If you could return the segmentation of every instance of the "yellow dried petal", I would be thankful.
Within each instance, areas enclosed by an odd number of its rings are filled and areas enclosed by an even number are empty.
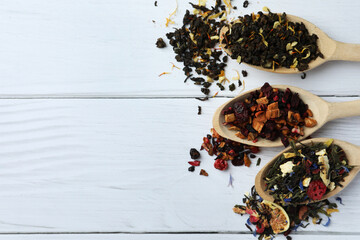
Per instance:
[[[279,26],[281,25],[279,21],[275,21],[277,22],[274,22],[273,29],[275,29]]]
[[[339,212],[339,210],[337,209],[328,209],[326,210],[327,214],[331,215],[331,213],[335,212]]]
[[[212,20],[210,19],[215,19],[219,17],[222,13],[227,13],[224,11],[222,11],[216,14],[212,15],[209,17],[208,18],[208,19]]]
[[[259,33],[260,36],[261,34],[262,39],[263,42],[266,47],[268,46],[268,44],[263,35],[262,34],[263,33]]]
[[[240,80],[240,75],[238,71],[237,70],[233,70],[237,73],[237,77],[233,77],[232,80]]]
[[[192,33],[189,34],[191,40],[196,44],[197,44],[197,42],[194,38],[194,34]]]
[[[240,63],[241,61],[241,56],[238,56],[237,58],[237,62]]]
[[[165,25],[167,28],[169,24],[174,24],[175,22],[171,20],[171,17],[176,13],[178,8],[178,4],[177,0],[176,1],[176,7],[174,11],[170,14],[168,18],[166,18],[166,22]]]
[[[309,50],[304,58],[303,56],[302,59],[308,59],[306,58],[310,57],[311,54]]]
[[[326,145],[328,147],[333,143],[334,139],[330,139],[328,140],[323,144]]]
[[[209,38],[212,40],[217,39],[215,40],[219,39],[219,36],[216,35]]]
[[[239,38],[236,42],[240,42],[243,41],[243,38]]]
[[[293,62],[293,65],[290,66],[290,68],[296,68],[298,64],[298,60],[295,58]]]
[[[199,1],[198,5],[201,6],[205,6],[207,1],[208,0],[199,0]]]
[[[208,76],[207,77],[207,82],[213,83],[215,81],[213,79]]]
[[[265,6],[262,8],[263,12],[270,12],[269,8]]]
[[[286,46],[286,51],[288,51],[292,49],[291,43],[288,43]]]

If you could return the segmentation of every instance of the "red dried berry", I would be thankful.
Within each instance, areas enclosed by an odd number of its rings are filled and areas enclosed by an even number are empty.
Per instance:
[[[189,161],[188,163],[193,166],[199,166],[200,165],[200,161]]]
[[[262,234],[264,232],[265,228],[263,224],[260,224],[260,228],[258,223],[256,226],[256,231],[258,234]]]
[[[228,168],[228,164],[226,160],[218,159],[217,159],[214,164],[214,167],[219,170],[226,170]]]
[[[254,154],[261,152],[260,151],[259,147],[253,146],[251,146],[250,149],[251,153],[255,153]]]
[[[277,94],[273,99],[274,101],[278,101],[279,100],[279,96]]]
[[[320,200],[324,194],[325,194],[327,189],[324,183],[320,180],[315,180],[311,182],[310,182],[309,186],[307,190],[307,195],[308,195],[310,199],[315,200]]]
[[[258,216],[252,215],[251,214],[249,221],[254,224],[258,222],[260,219]]]

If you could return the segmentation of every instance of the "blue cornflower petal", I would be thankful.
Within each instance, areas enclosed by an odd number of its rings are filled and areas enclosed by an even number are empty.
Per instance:
[[[230,173],[229,179],[228,188],[229,186],[233,187],[233,180],[234,180],[231,174]]]
[[[284,201],[287,202],[291,202],[292,199],[290,198],[285,198]]]
[[[291,189],[287,184],[286,186],[289,192],[290,191],[292,193],[293,193],[293,189]]]
[[[262,202],[263,200],[259,195],[259,201]]]
[[[340,197],[336,197],[336,201],[339,201],[341,203],[339,204],[345,205],[342,203],[342,199]]]
[[[294,172],[291,172],[290,175],[291,178],[294,174]]]
[[[303,190],[304,192],[304,189],[302,181],[300,181],[299,186],[302,192]]]
[[[253,236],[256,237],[256,227],[253,232]]]
[[[318,168],[318,165],[314,163],[310,168],[312,170],[314,170]]]
[[[300,227],[302,224],[302,222],[298,223],[300,224],[295,225],[292,229],[293,231],[297,231],[298,227]]]
[[[247,224],[249,225],[253,225],[252,224],[250,221],[250,216],[247,220]]]
[[[351,172],[349,170],[349,169],[344,166],[342,166],[347,173]]]
[[[328,227],[331,221],[329,217],[328,216],[328,221],[324,224],[323,225],[323,226]]]

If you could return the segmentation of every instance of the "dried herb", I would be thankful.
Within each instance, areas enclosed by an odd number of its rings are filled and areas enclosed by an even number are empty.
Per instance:
[[[192,159],[198,159],[200,156],[199,150],[198,152],[195,148],[191,148],[190,151],[191,160]]]
[[[304,135],[304,127],[313,127],[317,124],[316,120],[312,118],[313,114],[306,104],[302,101],[297,93],[293,93],[290,89],[282,90],[272,88],[267,82],[259,90],[253,91],[247,99],[236,102],[222,112],[225,118],[225,125],[229,126],[229,129],[237,131],[236,136],[251,141],[256,142],[258,137],[264,138],[275,142],[279,137],[285,146],[289,145],[289,140],[295,140]]]
[[[256,166],[259,166],[261,162],[261,158],[258,158]]]
[[[260,151],[258,147],[245,145],[222,137],[212,128],[211,130],[212,136],[210,134],[203,138],[203,142],[201,146],[201,150],[205,149],[210,156],[216,155],[215,161],[214,163],[214,167],[219,170],[226,170],[228,167],[228,161],[231,161],[232,165],[236,166],[240,166],[244,165],[250,167],[251,161],[247,155],[248,154],[258,153]]]
[[[247,0],[243,2],[243,7],[246,8],[248,7],[249,3]]]
[[[198,106],[198,115],[201,115],[202,114],[202,110],[201,106]]]
[[[258,240],[267,239],[272,239],[279,231],[283,226],[281,219],[275,219],[271,212],[276,209],[276,205],[269,211],[266,205],[266,203],[257,193],[253,186],[250,194],[244,196],[243,201],[244,205],[234,205],[233,212],[241,215],[248,214],[250,215],[245,225],[254,235],[258,235]],[[283,233],[288,239],[292,239],[288,235],[293,231],[297,231],[298,227],[305,228],[311,223],[304,224],[305,222],[309,222],[311,217],[313,224],[321,224],[322,220],[320,214],[326,215],[328,222],[322,225],[326,227],[329,226],[331,213],[328,212],[338,212],[337,205],[326,200],[318,202],[295,206],[287,205],[277,205],[283,208],[284,212],[278,210],[278,213],[284,213],[289,217],[290,228]],[[252,224],[256,227],[255,232],[251,227]],[[278,218],[278,214],[274,215]]]
[[[324,194],[334,190],[338,186],[342,187],[341,183],[349,173],[353,167],[348,165],[348,161],[345,152],[338,146],[329,141],[325,143],[315,143],[298,147],[292,142],[292,150],[278,157],[275,162],[266,174],[265,183],[266,181],[266,190],[274,197],[275,201],[284,205],[296,205],[307,200],[320,200]]]
[[[304,24],[296,22],[292,22],[287,19],[286,13],[281,14],[257,12],[258,14],[245,15],[232,22],[228,27],[228,31],[224,34],[222,42],[223,47],[231,52],[231,58],[236,59],[241,63],[242,62],[270,69],[275,69],[280,67],[293,68],[297,68],[300,72],[309,68],[309,63],[319,57],[324,58],[319,49],[317,43],[318,36],[314,34],[310,35]]]
[[[207,96],[206,97],[200,98],[198,97],[194,99],[196,99],[202,101],[206,101],[210,98]]]
[[[305,79],[306,77],[306,73],[304,71],[301,76],[301,79]]]
[[[226,67],[227,57],[220,58],[222,51],[216,48],[216,47],[219,42],[219,38],[218,34],[219,30],[225,23],[227,13],[225,4],[224,6],[221,0],[216,0],[214,7],[208,8],[204,5],[198,5],[190,3],[194,10],[194,14],[191,14],[189,10],[187,10],[183,18],[183,26],[173,31],[166,34],[170,44],[173,48],[175,54],[176,54],[175,58],[178,62],[182,62],[184,66],[183,70],[186,76],[190,76],[194,72],[199,75],[207,76],[207,80],[200,81],[196,78],[192,79],[196,85],[204,86],[204,84],[215,81],[221,81],[226,79],[224,71],[225,67]],[[200,89],[205,95],[209,95],[209,90],[205,88]]]
[[[221,91],[225,90],[225,88],[222,84],[218,83],[216,84],[220,89]]]
[[[207,176],[208,176],[208,173],[203,169],[200,170],[200,175]]]
[[[229,84],[229,89],[230,91],[234,91],[236,88],[235,84],[233,82],[230,86]]]
[[[166,44],[162,38],[158,38],[156,44],[157,47],[160,48],[165,48],[166,46]]]

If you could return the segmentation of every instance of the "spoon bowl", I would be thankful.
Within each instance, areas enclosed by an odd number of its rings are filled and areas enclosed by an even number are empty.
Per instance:
[[[310,70],[319,66],[328,61],[336,60],[355,61],[360,61],[360,44],[350,44],[337,41],[332,39],[321,30],[313,24],[306,20],[296,16],[292,15],[287,15],[287,19],[292,22],[302,22],[306,27],[310,35],[315,34],[319,37],[317,42],[319,50],[323,54],[324,58],[319,57],[309,63],[309,67],[306,71]],[[252,65],[245,63],[257,69],[265,71],[286,74],[290,74],[304,72],[297,69],[298,68],[288,68],[282,67],[272,70],[273,69],[264,68],[260,66]],[[225,48],[225,44],[221,43],[224,38],[224,34],[230,29],[225,25],[220,31],[220,47],[230,56],[232,55],[231,51]]]
[[[343,188],[338,186],[334,190],[329,192],[322,197],[319,201],[326,199],[335,195],[344,189],[354,178],[360,170],[360,158],[358,157],[360,154],[360,147],[347,142],[334,139],[333,143],[341,147],[345,152],[350,165],[355,167],[350,171],[348,176],[344,178],[345,182],[342,182]],[[265,200],[272,202],[274,201],[274,198],[270,195],[268,191],[265,191],[265,182],[264,178],[266,177],[267,173],[278,157],[287,152],[292,151],[291,146],[282,151],[278,154],[271,160],[260,170],[256,176],[255,181],[255,187],[258,194]],[[302,144],[321,143],[328,141],[331,138],[316,138],[307,140],[301,142]],[[298,146],[301,144],[299,143],[296,145]]]
[[[311,93],[300,88],[286,85],[274,85],[271,87],[285,91],[288,87],[293,92],[299,94],[300,99],[302,99],[304,103],[308,105],[310,110],[313,112],[313,118],[317,121],[317,125],[311,128],[304,127],[304,135],[298,139],[301,140],[312,134],[319,129],[326,123],[331,120],[344,117],[360,115],[360,100],[338,103],[330,103]],[[225,103],[217,109],[213,117],[213,127],[222,137],[230,139],[237,142],[260,147],[276,147],[283,146],[279,137],[276,141],[272,141],[265,139],[259,137],[257,142],[255,143],[246,139],[241,139],[235,135],[236,131],[230,130],[222,124],[226,121],[225,120],[222,114],[222,110],[234,105],[235,102],[246,99],[250,94],[252,92],[256,90],[261,90],[258,88],[243,93]]]

